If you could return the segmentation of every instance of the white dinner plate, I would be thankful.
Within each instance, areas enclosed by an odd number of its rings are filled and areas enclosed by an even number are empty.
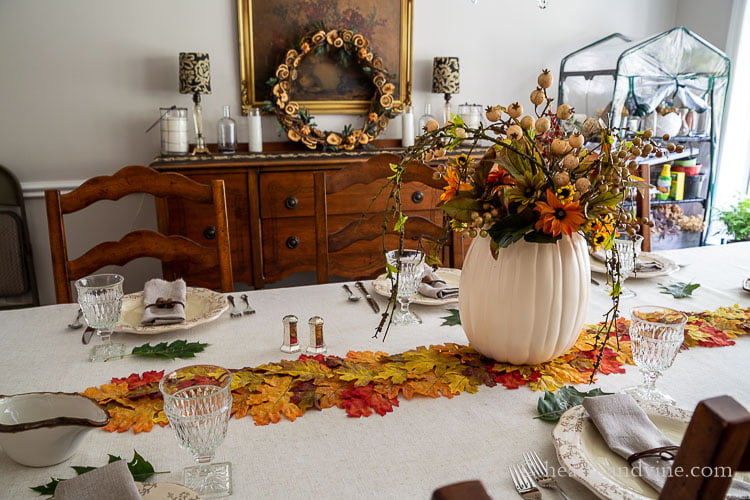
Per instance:
[[[440,268],[435,272],[441,279],[445,281],[448,287],[459,287],[461,269],[444,268]],[[458,296],[442,299],[432,298],[417,294],[412,303],[417,304],[433,306],[442,305],[458,302]],[[382,274],[373,281],[373,286],[377,294],[390,298],[391,287],[391,283],[386,274]]]
[[[670,259],[659,254],[647,252],[640,252],[638,260],[645,263],[652,262],[657,262],[662,265],[662,269],[641,270],[628,277],[628,279],[642,279],[669,275],[679,270],[679,265]],[[597,273],[606,274],[606,268],[605,263],[591,255],[590,257],[591,267],[591,271]]]
[[[144,483],[136,482],[136,486],[140,494],[144,500],[172,500],[176,499],[183,500],[202,500],[202,497],[193,490],[180,484],[172,483]]]
[[[583,407],[579,405],[565,411],[553,431],[553,440],[559,461],[571,477],[581,482],[601,498],[637,500],[658,498],[658,493],[645,482],[631,473],[627,461],[609,449],[601,435]],[[692,412],[668,405],[638,401],[649,418],[666,437],[676,443],[680,443],[691,417]]]
[[[208,289],[188,286],[186,302],[186,321],[179,323],[160,325],[141,325],[141,321],[144,310],[143,297],[143,291],[123,296],[121,320],[115,327],[115,332],[121,332],[145,335],[159,334],[171,331],[186,329],[212,321],[219,317],[229,307],[226,297],[222,294]]]

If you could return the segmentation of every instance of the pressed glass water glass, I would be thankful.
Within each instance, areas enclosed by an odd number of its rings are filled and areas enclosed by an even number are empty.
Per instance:
[[[632,290],[625,287],[624,284],[626,279],[633,274],[639,256],[641,252],[643,237],[637,234],[635,237],[623,236],[617,238],[614,242],[619,258],[620,264],[619,275],[621,288],[619,297],[626,298],[636,297],[636,293]]]
[[[401,308],[393,312],[393,325],[401,325],[418,324],[422,322],[421,318],[409,310],[410,304],[417,292],[423,276],[423,270],[422,266],[424,259],[424,254],[420,251],[404,249],[400,253],[397,249],[386,253],[386,258],[389,264],[394,267],[397,271],[396,279],[398,288],[397,293],[397,299]]]
[[[184,468],[184,484],[198,493],[203,498],[213,498],[231,495],[231,462],[211,463],[216,450],[225,438],[232,405],[231,385],[232,375],[230,371],[222,367],[211,365],[193,365],[176,370],[163,377],[159,386],[164,398],[164,411],[176,435],[180,447],[191,452],[198,466]]]
[[[90,361],[105,361],[109,359],[122,357],[125,353],[125,345],[112,343],[111,338],[114,327],[119,322],[122,303],[124,278],[117,274],[102,274],[84,277],[75,282],[78,296],[78,302],[88,326],[95,329],[97,335],[101,337],[102,343],[93,347],[90,356]]]
[[[674,405],[676,400],[656,389],[656,381],[663,371],[671,366],[684,340],[684,328],[688,318],[684,313],[668,308],[656,306],[640,306],[632,309],[629,333],[633,359],[643,375],[643,384],[639,386],[625,389],[626,392],[640,399],[670,404]]]

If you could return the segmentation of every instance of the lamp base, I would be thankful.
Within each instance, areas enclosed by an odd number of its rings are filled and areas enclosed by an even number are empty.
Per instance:
[[[196,144],[193,149],[190,155],[208,154],[212,154],[206,146],[203,136],[199,134],[197,140]]]

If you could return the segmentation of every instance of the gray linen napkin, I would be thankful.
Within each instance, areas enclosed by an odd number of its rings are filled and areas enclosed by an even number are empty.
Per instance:
[[[171,282],[160,279],[152,279],[145,283],[143,292],[144,310],[141,322],[144,325],[160,325],[178,323],[185,321],[186,317],[185,307],[187,294],[185,281],[181,279]],[[162,308],[155,306],[147,307],[151,304],[156,304],[159,299],[167,300],[172,299],[173,303],[172,307]]]
[[[614,394],[583,399],[583,405],[610,449],[626,459],[633,454],[653,448],[676,445],[661,433],[629,394]],[[633,462],[633,471],[657,491],[661,490],[674,462],[655,457],[645,457]],[[750,484],[735,479],[726,497],[731,499],[750,498]]]
[[[423,264],[423,268],[424,272],[423,277],[418,289],[419,293],[424,296],[437,299],[443,299],[454,298],[458,296],[459,291],[458,287],[448,287],[446,282],[440,278],[430,265],[426,264]]]
[[[60,482],[55,489],[54,500],[141,500],[142,498],[124,460],[120,460],[70,479]]]

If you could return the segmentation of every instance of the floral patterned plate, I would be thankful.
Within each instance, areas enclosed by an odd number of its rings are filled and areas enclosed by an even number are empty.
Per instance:
[[[631,473],[627,461],[610,450],[583,407],[579,405],[567,410],[562,416],[553,431],[553,439],[559,461],[565,468],[571,477],[581,482],[601,498],[617,500],[630,500],[657,499],[658,493],[646,483]],[[649,418],[665,436],[676,443],[680,442],[693,412],[667,405],[639,401],[639,405],[643,408]]]
[[[449,268],[440,268],[435,272],[441,279],[445,281],[448,287],[458,287],[460,282],[461,270]],[[434,306],[458,302],[458,296],[443,299],[439,299],[417,294],[412,303],[415,304]],[[390,281],[386,276],[386,274],[382,274],[373,281],[373,286],[376,292],[381,296],[390,297],[391,287]]]
[[[129,333],[145,335],[153,335],[178,330],[186,329],[212,321],[219,317],[229,307],[226,297],[222,294],[205,288],[187,287],[186,320],[181,323],[162,325],[141,325],[141,320],[144,310],[143,291],[123,296],[121,320],[115,327],[115,331]]]
[[[142,483],[136,482],[137,489],[144,500],[171,500],[175,499],[184,500],[202,500],[202,498],[193,490],[182,485],[174,483]]]

